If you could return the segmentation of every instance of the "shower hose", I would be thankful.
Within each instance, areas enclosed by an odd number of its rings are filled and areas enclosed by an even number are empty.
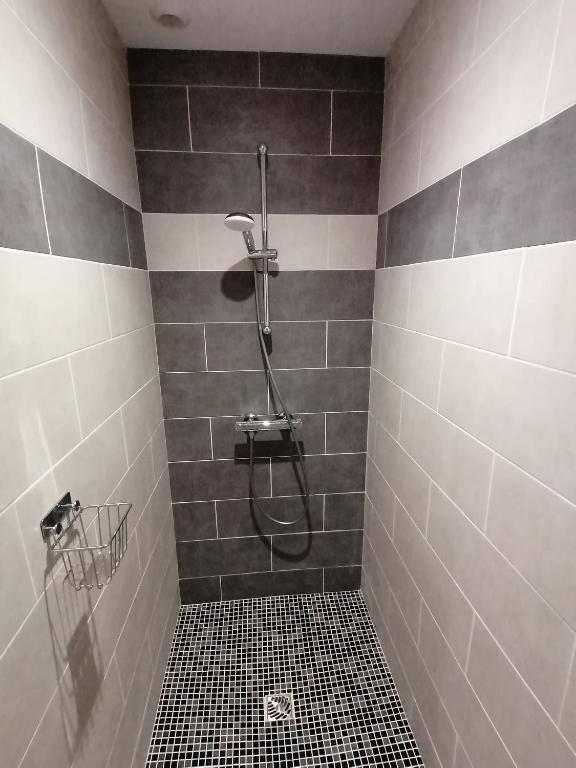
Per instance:
[[[257,324],[260,346],[263,358],[266,376],[269,383],[269,388],[275,395],[282,409],[287,422],[292,440],[296,449],[297,457],[301,472],[301,476],[296,473],[300,487],[303,491],[302,495],[304,506],[302,514],[294,520],[289,521],[279,520],[264,510],[254,487],[254,468],[255,464],[254,455],[254,432],[248,432],[249,450],[249,490],[252,501],[261,514],[274,523],[285,526],[294,525],[304,519],[309,513],[310,494],[308,478],[304,458],[296,433],[292,418],[273,373],[262,328],[259,285],[257,265],[255,261],[253,265],[254,275],[256,314]]]

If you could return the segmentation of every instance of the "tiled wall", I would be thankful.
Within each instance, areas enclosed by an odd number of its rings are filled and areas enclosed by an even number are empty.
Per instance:
[[[134,50],[129,56],[135,134],[152,289],[183,601],[188,602],[358,587],[360,574],[373,288],[376,250],[378,175],[382,112],[383,60],[303,55]],[[267,412],[270,407],[254,323],[253,280],[240,235],[224,229],[223,214],[233,210],[259,211],[259,174],[255,150],[262,140],[269,144],[269,243],[279,250],[279,273],[271,278],[272,360],[289,406],[304,420],[303,440],[312,492],[310,518],[291,529],[272,524],[249,507],[246,439],[234,433],[234,419],[250,411]],[[287,440],[273,434],[258,440],[257,488],[271,514],[287,519],[299,517],[302,507]]]
[[[438,3],[421,3],[396,47],[393,87],[404,88],[410,70],[422,55],[430,65],[430,79],[412,96],[411,109],[423,131],[421,191],[409,186],[400,197],[393,178],[384,175],[379,233],[379,267],[376,273],[369,429],[363,588],[427,765],[451,768],[497,766],[576,766],[576,619],[573,608],[576,574],[573,553],[576,489],[574,481],[576,374],[574,319],[576,218],[574,211],[576,164],[576,113],[561,85],[575,84],[566,46],[575,33],[574,3],[443,3],[449,10],[442,17]],[[447,39],[459,40],[463,56],[495,42],[430,110],[427,95],[441,86],[441,66],[455,66],[460,48],[448,56]],[[443,103],[452,103],[453,137],[447,129],[445,145],[434,145],[435,172],[426,176],[428,125]],[[546,100],[540,77],[529,81],[529,95],[522,85],[551,31],[557,38],[554,58],[550,39],[545,67],[549,83]],[[401,139],[391,147],[398,174],[411,175],[418,148],[405,155]],[[528,122],[509,122],[530,104],[530,94],[546,109]],[[474,5],[476,46],[465,45],[464,23]],[[480,96],[495,108],[489,126],[479,119]],[[465,162],[530,127],[528,132],[462,167]],[[566,110],[539,125],[541,119],[565,106]],[[410,60],[402,63],[402,50],[412,49]],[[471,154],[458,152],[463,140]]]
[[[150,291],[138,192],[129,168],[135,168],[129,117],[128,88],[115,32],[98,2],[0,2],[0,229],[1,341],[0,346],[0,636],[0,763],[7,766],[122,767],[143,765],[178,604],[176,559]],[[53,556],[40,538],[39,521],[68,489],[85,504],[116,500],[130,500],[128,551],[107,589],[76,592],[64,577],[60,559]]]

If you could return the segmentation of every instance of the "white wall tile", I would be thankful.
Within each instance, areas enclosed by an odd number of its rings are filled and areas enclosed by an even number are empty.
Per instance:
[[[110,316],[112,335],[117,336],[153,324],[153,318],[149,276],[147,271],[122,267],[102,265]]]
[[[123,405],[122,412],[129,461],[132,462],[152,436],[161,422],[163,417],[159,378],[155,377]]]
[[[82,105],[86,143],[88,176],[95,182],[136,209],[140,209],[140,198],[135,157],[133,147],[113,126],[106,117],[83,96]]]
[[[409,129],[387,149],[386,153],[382,158],[379,194],[379,211],[384,212],[415,194],[418,190],[421,140],[422,140],[422,123],[420,119],[413,127]]]
[[[241,233],[229,230],[224,223],[224,214],[197,214],[196,219],[198,230],[198,251],[199,257],[198,268],[202,270],[250,270],[252,266],[250,261],[247,257],[246,247]],[[260,229],[259,217],[253,217],[257,220],[253,231],[256,248],[261,247],[257,236]]]
[[[5,375],[104,340],[110,336],[102,274],[98,264],[5,249],[0,249],[0,283],[3,287],[0,305],[0,325],[3,330],[3,341],[0,347],[0,375]],[[55,298],[60,295],[68,298],[63,304]]]
[[[149,270],[195,270],[199,268],[197,216],[189,214],[143,213],[143,220],[148,266]]]
[[[271,214],[269,218],[269,230],[268,234],[269,246],[278,250],[278,263],[280,269],[287,270],[326,269],[328,265],[329,217],[317,215],[295,215]],[[255,237],[258,248],[259,246],[258,231],[259,223],[255,229]]]
[[[0,121],[4,123],[75,169],[86,174],[86,165],[79,89],[8,7],[0,2]]]
[[[419,264],[413,267],[408,324],[409,328],[428,334],[482,348],[505,353],[508,349],[522,256],[521,250]]]
[[[440,399],[440,412],[488,445],[572,501],[576,500],[576,477],[574,473],[576,458],[576,378],[488,353],[446,345]]]
[[[407,322],[411,275],[411,267],[397,267],[393,268],[381,269],[376,270],[374,308],[374,320],[405,328]]]
[[[525,257],[511,348],[511,356],[576,373],[576,306],[574,300],[576,288],[576,243],[568,243],[527,249]]]
[[[371,370],[370,387],[370,411],[374,418],[389,431],[391,435],[398,437],[400,421],[401,399],[401,392],[400,388],[386,378],[376,370]]]
[[[544,118],[549,117],[570,106],[576,102],[576,82],[574,76],[574,72],[576,68],[576,48],[574,44],[574,36],[576,28],[576,0],[565,0],[560,21],[559,31],[544,111]]]
[[[480,4],[477,35],[474,49],[476,57],[480,55],[528,8],[533,0],[483,0]]]
[[[376,263],[376,248],[378,220],[376,215],[349,215],[345,216],[328,216],[328,269],[375,269]],[[298,223],[296,223],[296,231],[300,236]]]
[[[3,480],[0,486],[0,508],[1,510],[74,446],[80,438],[79,426],[77,421],[73,390],[68,361],[63,360],[38,367],[0,380],[0,421],[3,425],[0,435],[0,462],[3,468]]]

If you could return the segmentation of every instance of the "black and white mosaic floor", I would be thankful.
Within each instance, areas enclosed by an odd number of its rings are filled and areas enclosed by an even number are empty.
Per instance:
[[[400,768],[423,765],[360,592],[343,592],[266,598],[182,606],[167,667],[147,761],[149,768],[210,768],[233,767],[285,768],[382,766]],[[294,719],[265,722],[265,697],[271,694],[293,694]],[[289,698],[280,700],[280,709],[271,714],[288,714]]]

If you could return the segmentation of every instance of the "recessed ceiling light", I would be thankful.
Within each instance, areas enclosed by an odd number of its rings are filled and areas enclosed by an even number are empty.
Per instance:
[[[190,22],[190,14],[185,8],[182,0],[159,0],[151,6],[150,11],[151,17],[159,24],[167,28],[174,29],[178,29],[186,27]]]

